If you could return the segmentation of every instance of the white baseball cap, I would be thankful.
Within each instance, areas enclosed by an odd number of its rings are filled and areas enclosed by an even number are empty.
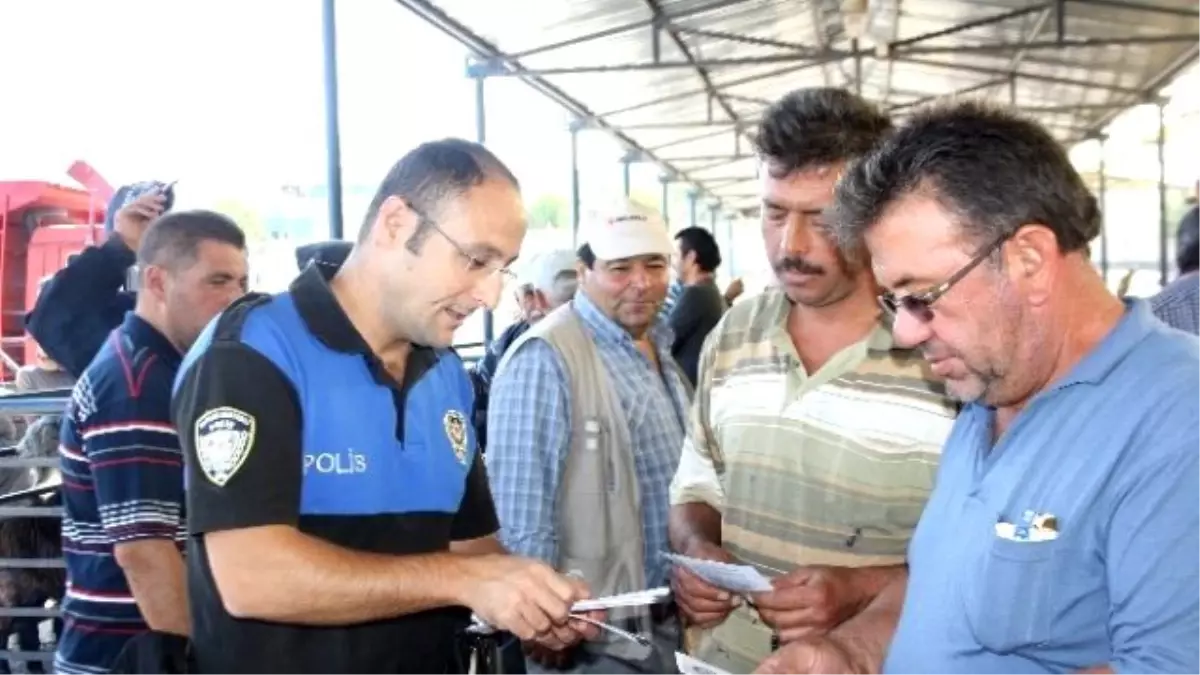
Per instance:
[[[603,212],[586,227],[582,243],[587,244],[598,260],[617,260],[648,255],[661,255],[670,259],[674,252],[674,245],[665,223],[658,213],[634,203],[627,201],[614,208]]]
[[[521,271],[518,277],[518,284],[527,285],[544,292],[554,291],[556,279],[562,274],[568,272],[574,273],[577,259],[577,254],[571,250],[559,249],[535,255],[530,261],[521,267]]]

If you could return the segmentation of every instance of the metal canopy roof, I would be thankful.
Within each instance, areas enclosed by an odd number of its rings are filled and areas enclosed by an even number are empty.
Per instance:
[[[656,162],[670,180],[690,184],[726,211],[750,211],[758,206],[752,183],[756,168],[749,136],[764,107],[787,92],[803,86],[833,85],[854,89],[900,116],[937,97],[973,95],[1008,103],[1041,120],[1066,144],[1098,135],[1121,110],[1149,100],[1197,57],[1198,21],[1196,0],[1158,0],[1154,3],[1121,0],[621,0],[397,0],[436,27],[465,45],[473,55],[466,72],[471,77],[519,77],[566,108],[581,127],[607,130],[629,149],[628,160]]]

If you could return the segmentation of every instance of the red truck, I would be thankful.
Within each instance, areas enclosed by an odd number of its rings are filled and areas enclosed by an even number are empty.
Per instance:
[[[24,330],[24,314],[35,302],[40,282],[62,268],[74,255],[103,238],[107,198],[82,189],[41,181],[0,181],[0,379],[7,382],[14,376],[16,368],[34,359],[36,347]]]

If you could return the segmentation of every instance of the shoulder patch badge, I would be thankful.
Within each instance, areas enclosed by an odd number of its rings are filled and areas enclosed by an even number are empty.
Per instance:
[[[249,454],[255,437],[256,419],[251,415],[233,407],[219,407],[205,413],[195,422],[194,437],[198,463],[206,477],[217,486],[224,486],[241,467]]]
[[[456,458],[461,464],[465,464],[467,452],[467,438],[466,419],[462,412],[451,410],[445,414],[443,420],[444,428]]]

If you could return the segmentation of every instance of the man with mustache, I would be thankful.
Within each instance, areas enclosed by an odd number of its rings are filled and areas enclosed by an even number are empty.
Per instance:
[[[667,549],[668,487],[679,458],[690,391],[685,376],[671,356],[672,333],[658,313],[667,291],[672,241],[660,216],[632,204],[625,204],[588,226],[579,254],[579,289],[573,299],[538,322],[510,348],[493,382],[488,416],[489,444],[486,461],[501,527],[500,539],[512,552],[545,561],[562,572],[578,572],[588,581],[595,596],[604,596],[666,585],[666,568],[661,556]],[[626,641],[587,642],[568,659],[534,649],[532,668],[579,668],[587,672],[673,672],[677,625],[667,606],[648,612],[611,611],[610,616],[638,632],[653,633],[657,648],[651,652]]]
[[[921,349],[952,395],[966,403],[947,442],[933,493],[909,546],[909,573],[879,595],[875,603],[835,636],[809,638],[786,647],[763,668],[772,672],[887,672],[922,673],[1187,673],[1200,671],[1200,384],[1200,350],[1196,338],[1156,321],[1147,302],[1114,298],[1090,260],[1089,244],[1101,231],[1097,204],[1063,148],[1045,128],[1008,112],[973,102],[924,110],[843,179],[834,216],[839,234],[850,248],[868,247],[898,343]]]
[[[925,369],[918,352],[894,346],[876,300],[876,284],[862,251],[841,255],[824,230],[826,210],[843,167],[882,140],[892,127],[887,117],[865,101],[842,89],[821,88],[796,90],[769,108],[758,129],[764,244],[779,283],[761,295],[733,306],[710,336],[702,354],[689,432],[671,491],[670,539],[674,550],[691,557],[753,565],[773,579],[774,590],[741,599],[677,567],[673,583],[683,614],[701,632],[692,652],[701,659],[732,672],[749,672],[779,644],[828,631],[859,612],[888,582],[903,573],[907,545],[933,483],[942,444],[952,424],[955,409]]]

